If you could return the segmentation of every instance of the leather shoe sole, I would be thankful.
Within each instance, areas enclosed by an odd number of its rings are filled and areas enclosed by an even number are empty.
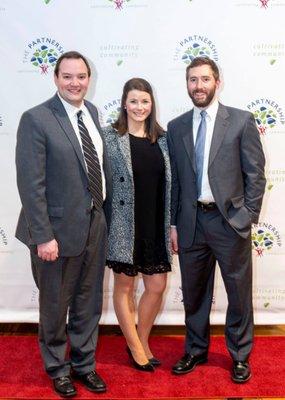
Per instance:
[[[73,384],[70,376],[63,376],[65,377],[61,377],[53,379],[53,386],[56,393],[65,398],[73,397],[78,393],[73,385]]]
[[[204,353],[199,355],[195,355],[185,354],[172,368],[172,373],[173,373],[177,375],[186,374],[194,370],[197,365],[206,363],[208,361],[207,354],[208,353]]]

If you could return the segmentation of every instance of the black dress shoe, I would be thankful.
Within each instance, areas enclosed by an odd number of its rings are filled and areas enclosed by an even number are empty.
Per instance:
[[[234,361],[233,365],[232,376],[232,380],[237,383],[244,383],[248,381],[251,377],[251,372],[249,364],[246,362]]]
[[[148,360],[150,364],[152,364],[154,366],[159,366],[161,365],[161,361],[158,359],[154,357],[153,357]]]
[[[197,364],[202,364],[207,362],[207,353],[202,353],[198,355],[193,355],[186,353],[172,368],[172,372],[175,374],[185,374],[190,372],[195,368]]]
[[[83,383],[84,386],[89,390],[93,392],[96,392],[101,393],[106,391],[106,385],[102,378],[94,371],[92,371],[86,374],[80,375],[75,372],[73,374],[74,379],[76,379]]]
[[[60,396],[65,397],[72,397],[76,395],[78,393],[77,392],[73,384],[70,376],[63,376],[65,377],[61,377],[53,379],[53,385],[55,390]]]
[[[141,364],[137,363],[133,357],[133,356],[129,347],[126,347],[126,350],[129,356],[133,366],[138,370],[146,372],[154,372],[155,370],[153,365],[149,362],[145,364]]]

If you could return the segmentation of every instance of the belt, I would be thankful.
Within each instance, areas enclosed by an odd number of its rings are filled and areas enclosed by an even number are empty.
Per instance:
[[[197,207],[201,209],[205,212],[215,210],[217,209],[217,206],[215,202],[205,203],[203,203],[199,201],[197,201]]]

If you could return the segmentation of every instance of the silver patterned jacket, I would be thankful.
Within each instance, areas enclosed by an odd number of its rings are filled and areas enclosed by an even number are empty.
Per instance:
[[[108,155],[112,170],[113,192],[110,230],[109,231],[109,243],[107,257],[108,260],[133,264],[133,256],[135,233],[134,210],[134,187],[132,166],[129,135],[127,133],[123,136],[119,135],[115,129],[110,126],[103,128],[103,133],[106,145]],[[170,239],[169,235],[170,231],[170,203],[171,177],[169,156],[166,135],[162,135],[158,140],[159,145],[164,159],[165,169],[165,217],[164,221],[165,243],[169,262],[171,262]]]

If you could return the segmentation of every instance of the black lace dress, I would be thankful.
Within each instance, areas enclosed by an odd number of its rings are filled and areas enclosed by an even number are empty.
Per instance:
[[[149,275],[167,272],[171,270],[166,251],[165,243],[164,224],[164,203],[165,171],[164,160],[158,143],[153,144],[146,138],[141,138],[129,134],[135,192],[135,236],[133,260],[133,265],[125,263],[108,260],[107,265],[113,269],[116,273],[124,273],[130,276],[135,276],[139,272]]]

